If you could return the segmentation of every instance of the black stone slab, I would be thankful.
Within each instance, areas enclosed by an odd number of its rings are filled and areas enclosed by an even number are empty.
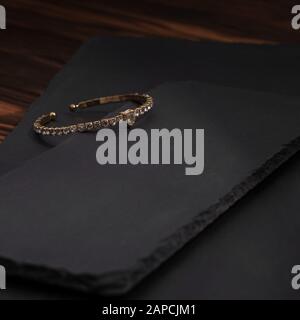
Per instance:
[[[122,91],[143,90],[164,81],[195,79],[225,85],[298,95],[299,51],[299,46],[267,46],[233,45],[209,43],[200,43],[176,40],[154,39],[127,39],[107,38],[105,39],[94,39],[82,47],[72,60],[52,82],[42,98],[36,101],[30,111],[21,124],[6,140],[0,147],[0,171],[4,173],[11,169],[23,164],[23,159],[29,159],[50,148],[62,140],[53,141],[49,144],[42,143],[31,133],[31,124],[34,118],[44,111],[58,110],[60,118],[69,120],[66,105],[86,97],[117,93],[116,86]],[[269,201],[264,201],[263,191],[252,209],[247,211],[253,218],[270,215],[269,211],[284,210],[285,199],[297,199],[297,174],[287,166],[289,173],[285,179],[285,186],[289,180],[295,188],[282,188],[281,198],[275,195],[271,206]],[[274,270],[269,279],[274,278],[273,274],[281,272],[280,268],[294,259],[297,243],[296,239],[289,248],[283,245],[276,249],[279,257],[276,265],[271,258],[265,260],[265,267]],[[223,285],[220,294],[211,295],[206,285],[202,291],[195,290],[198,281],[194,281],[195,285],[191,291],[195,295],[211,297],[225,296],[230,293],[242,296],[246,295],[242,288],[235,287],[231,290]],[[167,286],[167,277],[164,288],[159,296],[159,286],[154,282],[153,290],[147,290],[144,297],[151,296],[151,291],[158,297],[173,289],[173,298],[181,288],[183,295],[185,287],[177,280],[178,286]],[[261,240],[248,236],[245,240],[245,246],[250,245],[253,249],[253,259],[260,259]],[[284,295],[291,290],[289,284],[284,287],[281,281],[277,289],[261,291],[264,296]],[[175,263],[175,269],[195,277],[194,270],[202,267],[188,262],[184,265]],[[235,275],[227,273],[224,267],[219,273],[218,277],[234,281],[234,277],[242,277],[243,270],[235,270]],[[286,219],[293,224],[297,211],[297,200],[285,212]],[[267,232],[270,243],[289,237],[289,234],[283,231],[271,234]],[[249,296],[254,295],[255,289],[264,284],[261,280],[250,278],[248,283],[252,281],[253,291],[246,285]],[[79,91],[72,88],[81,82],[88,82],[92,91],[86,92],[88,86],[81,86]],[[233,265],[238,262],[237,257],[227,251],[228,261]],[[240,219],[236,228],[243,230],[247,227],[246,221]],[[227,243],[228,247],[241,240],[238,234]],[[194,246],[192,250],[194,257],[203,252],[202,247],[197,251]],[[255,269],[261,278],[265,276],[264,269]],[[13,297],[22,295],[24,291],[17,289]],[[215,235],[216,241],[224,241],[223,236]],[[212,245],[211,252],[218,251],[222,257],[222,252]],[[267,224],[262,224],[261,234],[268,228]],[[10,297],[12,290],[11,281],[7,293]],[[214,268],[209,263],[206,270]],[[170,266],[170,280],[173,273]],[[136,77],[142,73],[144,77]],[[199,283],[203,280],[199,275]],[[28,289],[28,282],[24,287]],[[208,256],[210,254],[205,246]],[[0,298],[4,296],[1,291]],[[214,229],[213,225],[209,230]]]

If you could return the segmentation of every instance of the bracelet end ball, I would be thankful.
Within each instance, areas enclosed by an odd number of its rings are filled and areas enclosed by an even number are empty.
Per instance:
[[[50,118],[51,121],[56,119],[56,113],[54,112],[52,112],[49,114]]]
[[[69,110],[71,111],[75,111],[77,109],[77,105],[76,104],[73,104],[69,105]]]

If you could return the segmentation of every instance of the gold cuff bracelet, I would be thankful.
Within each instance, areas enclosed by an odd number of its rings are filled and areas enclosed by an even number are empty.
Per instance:
[[[115,102],[133,101],[139,105],[136,108],[128,109],[119,113],[112,117],[90,122],[86,122],[60,127],[51,127],[45,125],[56,119],[56,114],[52,112],[41,116],[34,122],[33,127],[34,131],[39,134],[44,135],[60,136],[78,132],[95,131],[110,126],[115,126],[120,121],[127,121],[129,127],[133,125],[138,117],[149,111],[153,106],[153,98],[147,94],[143,94],[133,93],[134,94],[117,95],[98,98],[79,102],[78,104],[71,104],[69,107],[70,111],[75,111],[79,109],[84,109],[91,106],[100,105]]]

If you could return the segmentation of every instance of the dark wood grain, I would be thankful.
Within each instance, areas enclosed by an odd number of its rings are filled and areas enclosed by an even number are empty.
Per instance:
[[[281,0],[274,1],[270,0],[230,0],[226,1],[214,0],[127,0],[91,0],[87,1],[77,0],[5,0],[0,3],[5,6],[7,11],[7,30],[0,30],[0,142],[4,140],[5,136],[14,128],[30,104],[42,93],[50,79],[58,72],[82,42],[91,37],[98,35],[151,36],[172,37],[196,40],[210,40],[230,42],[253,43],[271,43],[275,42],[294,43],[299,41],[300,31],[292,30],[290,24],[293,1]]]

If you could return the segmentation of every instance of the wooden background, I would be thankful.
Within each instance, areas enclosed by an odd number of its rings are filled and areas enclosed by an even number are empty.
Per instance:
[[[269,43],[273,42],[290,43],[297,43],[300,39],[300,31],[294,31],[291,27],[291,8],[298,1],[278,0],[175,0],[63,0],[0,0],[0,4],[6,6],[7,16],[7,30],[0,30],[0,143],[4,140],[5,136],[14,128],[28,107],[44,90],[48,82],[85,40],[97,35],[156,36],[182,38],[196,40],[210,40],[230,42],[257,43]]]

